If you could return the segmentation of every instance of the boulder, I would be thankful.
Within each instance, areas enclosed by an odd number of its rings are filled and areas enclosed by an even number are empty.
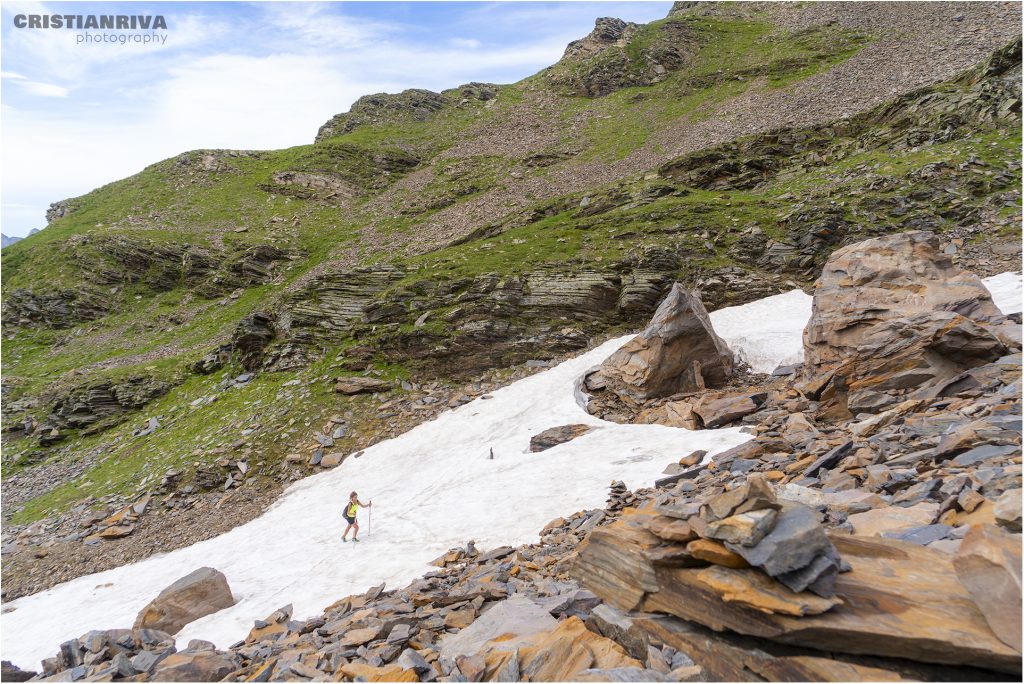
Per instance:
[[[617,395],[637,402],[720,385],[731,376],[734,365],[733,353],[715,333],[708,314],[698,294],[686,290],[677,282],[658,308],[650,324],[638,335],[603,362],[596,374],[596,380]]]
[[[700,419],[694,409],[694,405],[687,401],[668,401],[658,406],[645,409],[638,414],[636,422],[643,424],[659,424],[679,428],[694,430],[701,428]]]
[[[539,433],[530,438],[530,451],[537,452],[543,451],[552,447],[572,440],[590,431],[591,426],[583,424],[571,424],[550,428]]]
[[[931,502],[921,502],[910,507],[886,506],[851,515],[846,519],[852,526],[855,534],[862,536],[870,536],[901,532],[933,523],[939,511],[939,504]]]
[[[941,252],[939,238],[931,232],[912,231],[875,238],[836,250],[829,258],[815,287],[811,317],[804,331],[804,371],[807,377],[817,376],[851,358],[862,354],[862,346],[873,344],[871,336],[884,321],[932,312],[945,312],[976,320],[993,320],[1003,318],[987,289],[977,276],[955,267],[950,257]]]
[[[995,635],[1004,643],[1020,652],[1022,640],[1021,585],[1021,568],[1022,556],[1020,535],[1008,533],[992,525],[974,525],[966,535],[953,561],[958,578],[968,591]]]
[[[996,522],[1004,528],[1013,532],[1021,532],[1022,528],[1022,492],[1020,488],[1015,488],[1003,492],[995,501],[994,513]]]
[[[346,395],[353,395],[365,393],[371,393],[387,391],[393,388],[393,383],[381,379],[359,376],[354,377],[340,377],[336,379],[336,383],[334,389],[335,392]]]
[[[176,581],[166,588],[151,602],[140,611],[133,627],[160,630],[173,635],[187,624],[197,619],[234,605],[235,601],[232,595],[225,576],[213,568],[203,567]]]
[[[744,558],[751,565],[759,568],[797,593],[809,589],[823,597],[831,597],[834,593],[834,583],[839,571],[840,561],[838,554],[812,510],[798,504],[790,504],[783,507],[774,518],[769,532],[765,533],[763,525],[764,516],[745,525],[736,524],[740,535],[750,535],[737,543],[726,541],[725,547]],[[733,516],[725,520],[734,520],[742,516]],[[751,544],[759,536],[759,540]]]

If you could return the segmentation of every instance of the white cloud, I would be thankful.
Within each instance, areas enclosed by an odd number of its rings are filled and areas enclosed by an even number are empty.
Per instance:
[[[17,80],[16,83],[31,94],[44,97],[52,97],[61,98],[68,97],[69,89],[59,85],[26,80]]]
[[[476,49],[482,46],[482,42],[480,40],[471,38],[453,38],[449,40],[449,44],[457,48]]]

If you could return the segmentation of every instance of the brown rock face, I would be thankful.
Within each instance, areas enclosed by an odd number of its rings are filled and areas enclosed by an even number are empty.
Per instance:
[[[967,534],[953,563],[961,583],[967,588],[991,629],[1001,641],[1019,651],[1022,639],[1021,588],[1021,535],[1010,534],[990,525],[974,525]]]
[[[205,566],[176,581],[165,589],[149,604],[141,610],[136,619],[134,627],[160,630],[173,635],[187,624],[199,618],[231,606],[235,603],[225,576],[221,572]]]
[[[482,653],[486,664],[488,681],[573,681],[577,674],[589,669],[615,669],[619,668],[640,669],[643,664],[628,655],[620,645],[587,629],[583,622],[577,617],[569,617],[552,630],[535,634],[518,643],[509,642],[500,638],[489,642]]]
[[[677,282],[657,310],[651,322],[644,331],[611,355],[596,372],[597,380],[621,397],[641,401],[722,384],[732,375],[735,358],[725,343],[715,334],[709,317],[697,293],[687,291]]]
[[[831,255],[816,285],[811,318],[804,332],[805,372],[815,376],[862,353],[859,348],[878,343],[872,336],[884,322],[930,312],[947,312],[977,321],[1003,318],[978,276],[955,268],[950,258],[940,252],[938,238],[931,232],[915,231],[875,238],[840,249]]]

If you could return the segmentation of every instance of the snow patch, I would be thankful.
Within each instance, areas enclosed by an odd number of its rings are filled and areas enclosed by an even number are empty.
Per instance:
[[[997,307],[1006,315],[1022,311],[1022,273],[1005,272],[982,280],[987,288],[988,288]]]
[[[810,317],[812,297],[800,290],[793,290],[788,292],[758,300],[745,305],[725,308],[712,312],[710,316],[715,331],[726,343],[739,359],[747,363],[755,372],[770,373],[779,365],[799,364],[803,359],[802,332]]]

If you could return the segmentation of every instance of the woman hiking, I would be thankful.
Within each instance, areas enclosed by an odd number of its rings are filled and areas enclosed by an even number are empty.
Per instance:
[[[342,542],[348,542],[347,535],[350,530],[353,530],[353,536],[352,541],[359,542],[358,536],[359,526],[356,518],[359,507],[372,507],[372,500],[369,504],[364,504],[358,500],[357,492],[354,491],[350,493],[349,500],[344,509],[343,516],[348,524],[342,536]]]

